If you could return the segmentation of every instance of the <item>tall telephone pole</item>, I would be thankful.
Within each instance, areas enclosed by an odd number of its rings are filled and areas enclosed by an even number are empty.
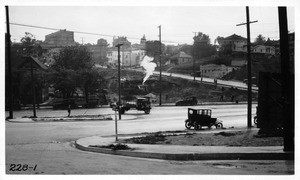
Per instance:
[[[195,58],[193,58],[193,72],[194,82],[195,80]],[[195,37],[196,39],[196,36],[197,32],[193,32],[194,34],[194,39]],[[194,40],[194,44],[195,42],[195,38]]]
[[[13,103],[12,86],[12,80],[11,63],[11,52],[10,50],[11,46],[10,39],[10,34],[9,17],[9,10],[8,6],[5,6],[6,10],[6,17],[7,35],[6,39],[7,47],[7,53],[8,71],[8,93],[7,91],[9,98],[9,117],[7,118],[12,119],[13,117]]]
[[[291,72],[290,73],[289,46],[288,25],[287,16],[287,12],[286,7],[278,7],[279,26],[280,34],[280,43],[281,65],[282,87],[282,96],[284,100],[283,111],[284,117],[285,115],[284,122],[284,151],[290,151],[294,152],[294,107],[294,98],[295,100],[294,93],[294,84]]]
[[[162,75],[161,62],[162,50],[161,35],[161,26],[162,25],[158,26],[159,30],[159,37],[160,47],[159,45],[160,49],[159,61],[160,63],[160,84],[159,82],[160,86],[160,93],[159,104],[161,107],[162,103],[161,104],[162,96]]]
[[[249,13],[249,8],[250,7],[246,6],[246,23],[237,24],[236,26],[247,25],[247,69],[248,73],[247,77],[248,81],[248,106],[247,111],[248,109],[247,118],[247,127],[250,128],[252,127],[252,121],[251,123],[252,115],[252,83],[251,66],[251,49],[250,32],[250,23],[254,23],[259,21],[254,21],[250,22]]]
[[[121,110],[120,105],[121,107],[121,82],[120,73],[121,75],[120,68],[121,70],[120,65],[121,67],[120,59],[120,55],[121,57],[120,52],[120,47],[124,44],[119,44],[115,46],[118,48],[118,81],[119,91],[118,89],[119,100],[117,104],[119,116],[119,120],[121,120]]]

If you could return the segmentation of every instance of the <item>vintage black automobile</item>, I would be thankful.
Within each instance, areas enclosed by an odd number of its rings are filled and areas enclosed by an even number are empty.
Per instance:
[[[214,126],[217,128],[223,128],[223,126],[222,121],[218,120],[216,119],[218,118],[213,118],[211,117],[212,111],[211,109],[198,109],[188,108],[188,118],[189,119],[185,120],[185,126],[187,129],[191,129],[193,127],[197,130],[203,128],[201,127],[206,126],[210,129],[213,125]]]
[[[182,100],[176,102],[175,105],[178,106],[186,106],[193,105],[197,105],[198,101],[197,101],[196,97],[190,97],[186,98]]]

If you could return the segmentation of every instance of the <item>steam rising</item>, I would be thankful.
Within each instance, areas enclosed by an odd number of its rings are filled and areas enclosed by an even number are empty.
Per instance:
[[[144,56],[144,57],[140,65],[146,70],[146,75],[143,80],[143,85],[145,81],[152,75],[154,71],[156,66],[157,66],[156,63],[152,62],[154,58],[148,56]]]

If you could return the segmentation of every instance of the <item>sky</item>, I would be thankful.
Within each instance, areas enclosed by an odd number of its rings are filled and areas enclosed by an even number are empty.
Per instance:
[[[238,24],[246,22],[246,10],[245,6],[174,6],[171,5],[158,6],[104,6],[100,5],[96,6],[87,6],[33,6],[15,5],[9,6],[10,23],[16,23],[20,24],[75,31],[74,37],[76,42],[96,44],[98,39],[103,38],[107,40],[109,44],[112,44],[113,36],[126,36],[131,43],[138,43],[144,34],[147,40],[158,40],[159,31],[158,26],[161,25],[161,38],[163,43],[176,45],[185,43],[192,44],[195,33],[200,32],[209,35],[212,45],[217,36],[225,37],[236,34],[247,38],[246,26],[235,26]],[[274,39],[279,39],[278,8],[273,6],[255,6],[249,8],[250,12],[250,21],[259,21],[256,23],[252,23],[250,27],[251,31],[251,42],[260,34],[267,38]],[[33,34],[37,40],[45,41],[45,35],[55,32],[55,30],[48,30],[44,29],[11,25],[10,28],[12,42],[19,42],[21,38],[25,36],[25,32],[29,32]],[[288,28],[291,33],[295,31],[295,7],[288,7]],[[104,36],[96,35],[88,35],[75,32],[83,32],[101,34]]]

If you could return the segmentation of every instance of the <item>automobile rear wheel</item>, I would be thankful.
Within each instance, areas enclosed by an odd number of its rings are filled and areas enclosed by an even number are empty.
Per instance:
[[[192,125],[192,122],[188,121],[185,122],[185,126],[187,129],[191,129]]]
[[[217,129],[222,129],[223,128],[223,124],[219,122],[220,123],[218,123],[215,125]]]
[[[146,113],[144,114],[149,114],[150,113],[150,109],[146,109],[144,112]]]

